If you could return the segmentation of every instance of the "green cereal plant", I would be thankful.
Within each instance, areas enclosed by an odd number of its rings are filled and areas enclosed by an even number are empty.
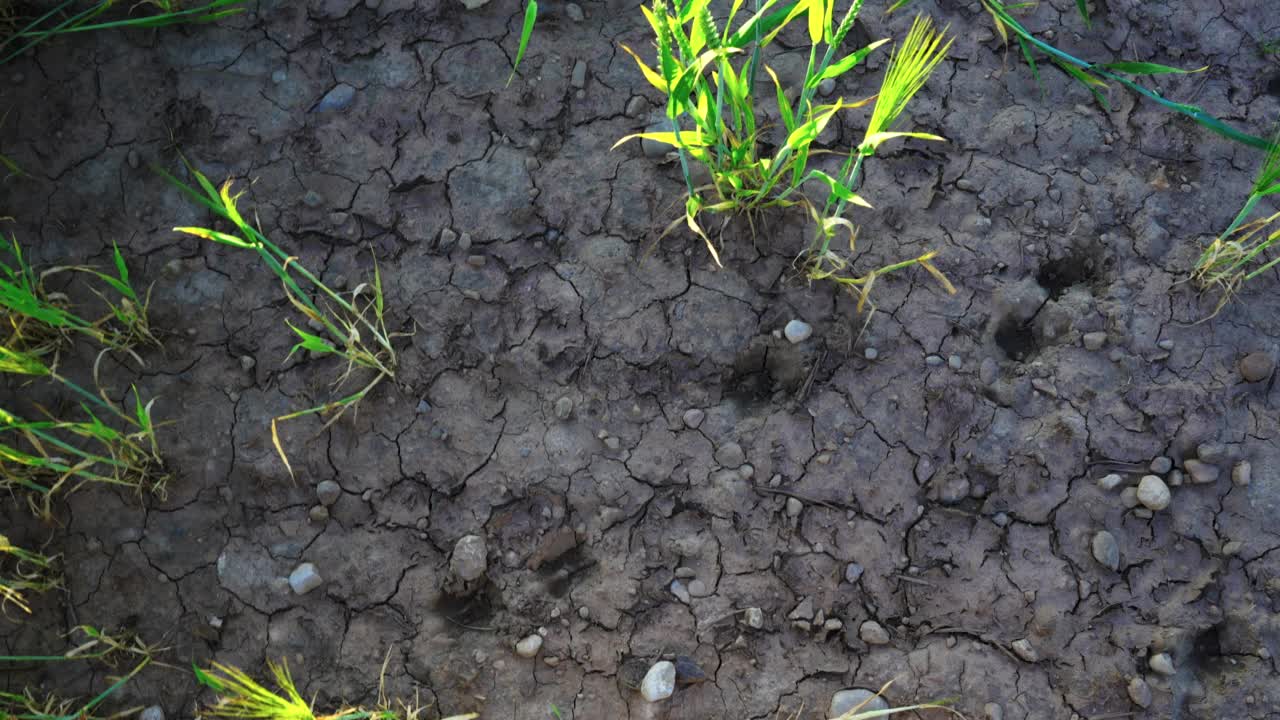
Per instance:
[[[325,428],[356,405],[383,380],[394,379],[398,360],[392,340],[406,334],[389,331],[386,324],[385,305],[380,273],[375,260],[372,280],[344,294],[333,290],[243,218],[237,206],[241,193],[233,193],[231,179],[217,189],[201,172],[187,166],[201,189],[192,188],[164,171],[159,172],[191,198],[234,226],[236,234],[200,227],[175,227],[176,231],[232,247],[253,250],[281,282],[287,299],[308,321],[312,329],[324,336],[303,330],[286,320],[298,340],[289,353],[290,358],[299,350],[308,351],[314,356],[336,356],[345,360],[345,368],[332,385],[340,388],[357,370],[371,376],[358,390],[334,400],[274,418],[271,423],[272,442],[291,477],[295,475],[279,437],[278,423],[312,414],[330,415]],[[315,298],[302,289],[302,282],[315,290]]]
[[[527,49],[528,44],[537,19],[538,5],[537,0],[528,0],[523,18],[520,38],[512,69],[507,81],[508,87],[514,78]]]
[[[32,510],[46,519],[52,512],[51,502],[57,496],[71,492],[88,482],[126,487],[163,495],[168,478],[159,450],[155,424],[152,415],[155,398],[144,404],[136,388],[132,388],[134,403],[130,411],[120,407],[100,388],[96,395],[62,375],[36,355],[0,346],[0,373],[57,381],[80,399],[80,408],[88,420],[72,421],[57,419],[41,408],[48,418],[41,420],[31,420],[0,406],[0,487],[9,491],[26,490]],[[103,422],[100,415],[117,421],[123,430]],[[95,362],[94,377],[98,378],[98,368]]]
[[[28,688],[20,692],[0,691],[0,717],[9,720],[95,720],[103,716],[93,714],[101,705],[149,665],[158,649],[149,646],[135,638],[115,637],[91,626],[80,625],[72,631],[85,637],[83,642],[62,655],[32,656],[0,656],[0,671],[10,670],[14,667],[69,662],[98,661],[114,669],[122,658],[129,658],[132,668],[123,675],[107,676],[112,682],[105,690],[83,702],[59,699]],[[142,708],[132,708],[105,717],[116,718],[136,714]]]
[[[1263,254],[1280,240],[1280,229],[1272,229],[1280,220],[1280,212],[1253,220],[1249,220],[1261,200],[1280,192],[1280,134],[1275,140],[1259,168],[1247,199],[1228,227],[1203,250],[1192,273],[1193,280],[1203,289],[1216,289],[1220,291],[1220,297],[1214,314],[1221,310],[1245,282],[1254,278],[1280,263],[1280,257],[1267,259]]]
[[[203,709],[201,717],[257,720],[417,720],[423,709],[416,704],[400,703],[398,708],[392,707],[385,694],[385,686],[380,683],[378,708],[372,709],[345,707],[329,714],[317,714],[299,692],[286,663],[269,663],[268,667],[277,690],[273,690],[259,683],[241,669],[214,662],[209,669],[193,668],[197,681],[215,692],[218,697],[215,703]],[[454,715],[443,720],[474,720],[480,716],[476,714]],[[385,679],[386,661],[381,675]]]
[[[849,204],[870,208],[871,204],[853,191],[865,163],[885,142],[902,137],[941,141],[937,135],[894,128],[907,104],[947,52],[951,43],[927,18],[917,17],[908,35],[894,53],[877,98],[820,104],[815,99],[820,83],[843,76],[889,39],[883,39],[844,55],[841,48],[864,2],[853,0],[838,23],[834,22],[836,0],[806,0],[780,5],[778,0],[756,0],[753,12],[734,28],[744,0],[735,1],[721,32],[709,9],[709,0],[654,0],[652,7],[641,7],[655,37],[657,64],[651,69],[632,48],[625,46],[650,84],[667,96],[666,117],[671,130],[627,135],[614,146],[640,138],[671,145],[677,150],[687,193],[684,216],[667,227],[668,232],[683,224],[703,241],[715,262],[720,265],[719,252],[699,220],[704,213],[753,213],[770,208],[803,207],[815,222],[818,231],[805,254],[809,278],[834,280],[865,297],[876,276],[919,264],[941,280],[948,291],[955,291],[931,262],[932,252],[866,273],[853,273],[850,258],[855,252],[856,229],[843,213]],[[863,140],[850,153],[836,177],[809,165],[812,156],[831,152],[818,146],[817,140],[837,112],[874,102],[875,106]],[[762,58],[762,52],[790,22],[804,17],[811,47],[801,87],[788,90]],[[785,135],[782,144],[770,151],[760,140],[767,128],[755,96],[755,78],[762,69],[772,80]],[[831,248],[831,240],[842,230],[847,230],[850,250],[846,257]],[[690,161],[704,166],[712,179],[709,185],[695,186]],[[814,184],[826,191],[825,202],[815,203],[802,188]]]
[[[987,10],[1006,45],[1012,35],[1038,83],[1040,78],[1035,52],[1043,54],[1053,63],[1092,92],[1098,102],[1106,109],[1110,107],[1104,92],[1110,89],[1108,82],[1114,82],[1168,109],[1187,116],[1202,126],[1229,139],[1258,149],[1269,150],[1272,144],[1268,140],[1240,131],[1196,106],[1165,99],[1158,90],[1151,89],[1123,75],[1142,76],[1197,73],[1207,69],[1184,70],[1150,62],[1124,61],[1097,63],[1078,58],[1035,36],[1012,16],[1010,9],[1017,6],[1007,6],[999,0],[982,0],[983,6]]]
[[[126,352],[141,365],[145,364],[133,349],[139,346],[161,346],[153,333],[148,320],[150,289],[142,296],[133,288],[127,266],[118,246],[113,244],[114,275],[86,265],[52,267],[37,273],[26,259],[16,237],[10,236],[0,260],[0,311],[7,335],[3,338],[4,348],[41,355],[53,353],[74,335],[86,336],[105,349]],[[48,290],[46,284],[47,279],[62,273],[78,273],[95,278],[106,284],[118,299],[91,286],[91,290],[109,308],[109,312],[96,320],[86,320],[73,310],[66,295]]]
[[[0,533],[0,611],[5,611],[11,605],[28,614],[32,611],[26,599],[28,593],[43,592],[57,586],[51,578],[52,559],[44,555],[17,547],[4,535]]]
[[[0,37],[0,65],[3,65],[52,37],[103,30],[134,28],[156,28],[179,24],[212,22],[243,11],[244,0],[212,0],[198,7],[182,8],[177,0],[144,0],[131,6],[150,5],[159,12],[153,15],[101,21],[99,17],[118,4],[117,0],[97,0],[84,9],[75,9],[83,3],[79,0],[65,0],[7,36]]]

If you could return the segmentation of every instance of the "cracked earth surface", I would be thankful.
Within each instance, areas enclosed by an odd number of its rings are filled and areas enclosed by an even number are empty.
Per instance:
[[[215,659],[255,670],[280,657],[320,705],[373,701],[386,652],[388,692],[494,718],[570,718],[765,718],[801,708],[816,718],[835,690],[890,681],[894,703],[954,696],[970,717],[1081,717],[1280,718],[1280,530],[1280,428],[1274,383],[1243,381],[1237,363],[1247,353],[1280,351],[1272,271],[1218,316],[1182,282],[1204,237],[1226,226],[1249,185],[1256,155],[1126,94],[1106,114],[1085,91],[1046,66],[1044,95],[1014,53],[1005,54],[978,5],[939,0],[916,5],[959,31],[955,48],[912,108],[914,126],[949,137],[949,145],[903,147],[871,165],[864,193],[878,210],[857,213],[868,268],[935,247],[959,294],[943,295],[926,275],[903,274],[877,282],[879,310],[864,330],[848,296],[797,281],[790,262],[804,235],[796,217],[770,218],[755,237],[730,227],[721,270],[687,237],[656,238],[681,196],[675,167],[612,142],[647,126],[657,99],[617,44],[647,45],[636,1],[583,1],[584,22],[547,0],[520,77],[504,88],[521,13],[506,1],[469,12],[446,0],[259,0],[248,13],[215,25],[53,43],[5,68],[0,100],[10,111],[0,148],[34,176],[3,186],[13,230],[41,262],[106,261],[112,239],[124,246],[137,279],[154,283],[153,324],[168,331],[166,350],[110,369],[113,387],[136,382],[166,420],[162,446],[176,476],[164,501],[90,489],[72,495],[50,529],[5,506],[13,537],[62,554],[66,591],[45,596],[34,618],[0,631],[7,652],[41,652],[76,623],[137,630],[178,666]],[[170,227],[207,222],[145,165],[175,167],[177,147],[212,178],[253,179],[243,206],[255,208],[264,231],[340,287],[359,282],[377,255],[394,321],[405,330],[399,375],[327,432],[302,420],[286,428],[299,483],[292,484],[269,443],[269,418],[326,399],[333,365],[287,357],[289,306],[253,256],[178,236]],[[1254,1],[1108,1],[1085,31],[1070,0],[1049,0],[1024,21],[1087,58],[1121,57],[1212,69],[1157,85],[1257,133],[1277,117],[1277,64],[1256,50],[1280,23]],[[1149,514],[1095,481],[1115,471],[1132,487],[1158,457],[1211,460],[1222,472],[1216,483],[1174,485],[1169,509]],[[655,706],[627,688],[636,668],[675,654],[693,658],[710,678]],[[171,716],[191,716],[199,695],[188,674],[155,669],[122,690],[120,705],[160,703]],[[465,535],[484,538],[489,569],[475,586],[451,592],[450,554]],[[59,666],[0,679],[87,694],[102,674]],[[854,42],[903,32],[909,18],[865,11]],[[282,579],[305,560],[326,579],[321,589],[297,597]],[[885,55],[837,87],[845,97],[865,97],[878,81]],[[1117,571],[1094,560],[1090,540],[1104,529],[1119,543]],[[844,148],[856,142],[863,116],[847,114],[825,139]],[[342,487],[324,522],[309,517],[325,479]],[[332,111],[316,106],[340,82],[357,90],[351,104]],[[778,331],[795,317],[814,325],[813,338],[793,346]],[[546,638],[536,659],[514,655],[513,643],[541,628]],[[1154,694],[1149,710],[1132,704],[1126,687],[1143,676]],[[773,59],[784,79],[798,74],[797,52]],[[1177,673],[1151,672],[1147,658],[1166,651]],[[1252,463],[1252,483],[1231,482],[1238,461]],[[576,62],[587,63],[585,87],[570,82]],[[1083,334],[1102,332],[1105,346],[1086,350]],[[763,611],[762,628],[743,620],[748,607]]]

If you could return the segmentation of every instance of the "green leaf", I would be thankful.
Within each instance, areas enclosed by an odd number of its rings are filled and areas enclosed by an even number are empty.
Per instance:
[[[537,18],[538,4],[536,0],[529,0],[525,12],[516,57],[506,85],[509,86],[516,73],[525,53]]]
[[[292,347],[288,356],[292,356],[297,350],[302,349],[321,354],[337,353],[336,348],[331,343],[320,337],[310,333],[303,331],[295,326],[286,319],[286,323],[302,340]]]
[[[1208,65],[1192,70],[1186,70],[1149,62],[1138,62],[1120,61],[1122,62],[1103,63],[1100,67],[1128,74],[1141,75],[1176,74],[1189,74],[1202,72],[1208,69]]]
[[[1021,35],[1016,35],[1015,37],[1025,59],[1029,65],[1033,76],[1037,85],[1041,88],[1042,94],[1047,93],[1047,89],[1043,82],[1039,72],[1038,67],[1030,50],[1030,48]]]
[[[1053,60],[1061,69],[1086,86],[1091,92],[1100,105],[1110,112],[1110,105],[1102,90],[1109,90],[1109,86],[1101,80],[1088,74],[1084,71],[1076,67],[1056,59]]]
[[[912,0],[898,0],[886,9],[885,14],[889,14],[909,4]]]
[[[1088,9],[1087,0],[1077,0],[1077,8],[1087,27],[1091,27],[1091,20]]]
[[[790,133],[795,130],[795,122],[790,104],[786,99],[784,91],[776,74],[770,67],[766,65],[765,69],[772,79],[775,85],[777,102],[786,130]]]
[[[212,675],[202,670],[193,663],[192,667],[193,673],[198,683],[217,692],[225,692],[225,685]]]
[[[890,41],[886,38],[877,41],[843,58],[830,66],[818,76],[811,81],[813,86],[826,79],[838,77],[854,67],[868,56],[874,50]]]

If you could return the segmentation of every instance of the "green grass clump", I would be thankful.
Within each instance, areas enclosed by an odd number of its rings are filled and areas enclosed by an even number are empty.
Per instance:
[[[112,669],[119,667],[121,660],[127,660],[132,669],[122,675],[109,675],[110,685],[103,691],[85,701],[65,700],[28,688],[20,692],[0,691],[0,717],[9,720],[95,720],[104,716],[94,715],[97,709],[152,662],[154,653],[159,651],[132,637],[114,636],[94,627],[81,625],[75,628],[72,634],[83,636],[82,643],[63,654],[44,656],[0,656],[0,671],[11,671],[18,668],[54,663],[96,661]],[[111,718],[123,717],[137,713],[142,708],[132,708],[107,716]]]
[[[28,614],[32,611],[26,599],[29,593],[43,592],[57,586],[51,578],[52,558],[14,546],[5,535],[0,534],[0,612],[6,611],[11,605]]]
[[[243,11],[244,0],[213,0],[195,7],[184,8],[178,0],[146,0],[133,4],[132,9],[146,4],[158,11],[151,15],[110,20],[100,20],[101,16],[119,3],[115,0],[99,0],[82,9],[76,9],[85,4],[80,0],[66,0],[44,14],[23,24],[10,13],[4,25],[13,31],[0,33],[0,66],[5,64],[45,41],[55,37],[102,30],[133,28],[156,28],[179,24],[212,22]]]
[[[389,332],[386,324],[385,305],[380,273],[375,260],[372,279],[343,294],[333,290],[243,218],[237,206],[240,193],[233,193],[231,179],[217,189],[201,172],[187,166],[200,188],[196,189],[161,171],[168,180],[194,200],[234,226],[235,234],[201,227],[176,227],[176,231],[232,247],[255,251],[263,262],[281,282],[287,299],[308,321],[315,332],[308,332],[287,321],[289,327],[298,339],[288,355],[304,350],[315,356],[335,356],[345,361],[345,368],[333,384],[337,389],[358,372],[367,376],[359,390],[328,402],[274,418],[271,423],[272,442],[291,477],[294,472],[279,436],[278,426],[280,422],[314,414],[329,415],[326,428],[358,403],[383,381],[394,380],[398,357],[391,341],[404,333]],[[303,290],[303,283],[314,291],[315,297]]]
[[[632,134],[619,140],[646,139],[672,145],[678,153],[687,193],[684,216],[667,228],[668,232],[682,224],[702,239],[716,263],[721,263],[716,246],[701,223],[704,213],[753,213],[772,208],[803,208],[817,225],[817,232],[805,255],[810,278],[834,280],[864,296],[877,275],[920,264],[942,280],[948,291],[955,291],[930,262],[933,252],[860,275],[851,271],[857,231],[843,214],[849,204],[872,207],[854,191],[864,164],[887,141],[905,137],[941,141],[935,134],[896,130],[895,123],[951,45],[927,18],[917,18],[904,42],[895,50],[877,99],[819,104],[815,99],[820,83],[847,74],[888,38],[843,55],[841,48],[863,5],[863,0],[853,0],[837,24],[834,0],[803,0],[779,6],[778,0],[759,1],[746,19],[734,26],[743,2],[735,2],[721,32],[709,9],[709,0],[655,0],[652,7],[641,7],[655,36],[657,67],[649,67],[632,48],[622,46],[634,58],[647,81],[667,96],[666,115],[671,131]],[[815,143],[837,112],[875,102],[875,107],[862,141],[849,152],[837,176],[809,166],[813,156],[830,152]],[[808,62],[801,87],[788,90],[762,59],[762,52],[789,23],[804,18],[810,43]],[[755,78],[762,70],[773,80],[776,105],[786,132],[782,145],[768,149],[760,139],[767,128],[755,96]],[[712,180],[709,185],[695,186],[689,163],[704,165]],[[834,251],[832,239],[847,230],[849,254]],[[812,182],[826,192],[824,202],[815,202],[803,189]]]
[[[269,663],[268,667],[277,690],[272,690],[256,681],[241,669],[217,663],[205,670],[194,668],[198,682],[214,691],[218,697],[215,703],[203,709],[201,716],[213,718],[232,718],[256,720],[417,720],[424,708],[419,705],[401,702],[394,709],[386,696],[384,687],[380,686],[378,708],[370,709],[348,706],[327,714],[317,714],[299,692],[286,663]],[[480,716],[474,713],[452,716],[443,720],[473,720]],[[386,667],[384,662],[383,673],[384,679]]]
[[[1208,68],[1185,70],[1151,62],[1121,61],[1102,63],[1091,62],[1076,57],[1035,36],[1012,16],[1010,9],[1021,5],[1008,6],[999,0],[982,0],[983,6],[987,10],[1006,45],[1012,36],[1036,79],[1040,83],[1040,76],[1035,54],[1039,53],[1089,90],[1104,108],[1110,108],[1105,92],[1110,90],[1109,82],[1114,82],[1168,109],[1187,116],[1202,126],[1231,140],[1263,150],[1271,149],[1271,141],[1238,130],[1196,106],[1166,99],[1160,93],[1124,76],[1145,76],[1198,73]]]
[[[1206,247],[1199,257],[1191,277],[1202,289],[1219,291],[1219,299],[1214,315],[1224,307],[1244,283],[1258,276],[1280,263],[1280,256],[1268,259],[1265,253],[1280,239],[1280,229],[1272,229],[1280,225],[1280,213],[1271,214],[1254,220],[1250,219],[1262,199],[1280,193],[1280,134],[1276,139],[1259,168],[1246,201],[1229,226]]]

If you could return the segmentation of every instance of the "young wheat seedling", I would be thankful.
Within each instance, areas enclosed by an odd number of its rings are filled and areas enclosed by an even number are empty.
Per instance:
[[[61,655],[39,656],[0,656],[0,669],[10,665],[29,665],[94,660],[114,668],[120,658],[133,658],[133,667],[129,672],[114,678],[110,686],[83,704],[50,696],[38,695],[30,687],[21,692],[0,692],[0,718],[12,718],[16,720],[95,720],[94,711],[129,682],[153,661],[153,656],[161,649],[148,646],[136,638],[117,638],[93,627],[81,625],[72,631],[84,635],[86,639],[73,649]],[[128,716],[138,712],[142,708],[131,708],[108,716],[112,718]]]
[[[196,190],[162,171],[166,178],[190,197],[236,227],[237,235],[201,227],[176,227],[176,231],[232,247],[253,250],[279,279],[289,302],[327,337],[308,332],[286,321],[299,340],[288,355],[304,350],[316,356],[336,356],[345,360],[345,368],[332,385],[339,388],[358,371],[370,376],[358,390],[335,400],[273,418],[271,425],[272,442],[291,477],[296,477],[278,434],[278,423],[312,414],[329,415],[326,428],[355,406],[384,380],[394,379],[397,359],[392,340],[405,334],[390,332],[386,326],[385,305],[380,273],[375,259],[372,280],[344,294],[333,290],[244,219],[236,204],[242,193],[233,193],[231,179],[218,189],[202,174],[188,165],[201,190]],[[314,299],[302,289],[300,281],[314,288],[320,298]]]
[[[0,612],[5,612],[10,604],[29,615],[31,610],[26,598],[28,593],[40,593],[57,586],[51,578],[52,558],[14,546],[5,535],[0,534]]]

